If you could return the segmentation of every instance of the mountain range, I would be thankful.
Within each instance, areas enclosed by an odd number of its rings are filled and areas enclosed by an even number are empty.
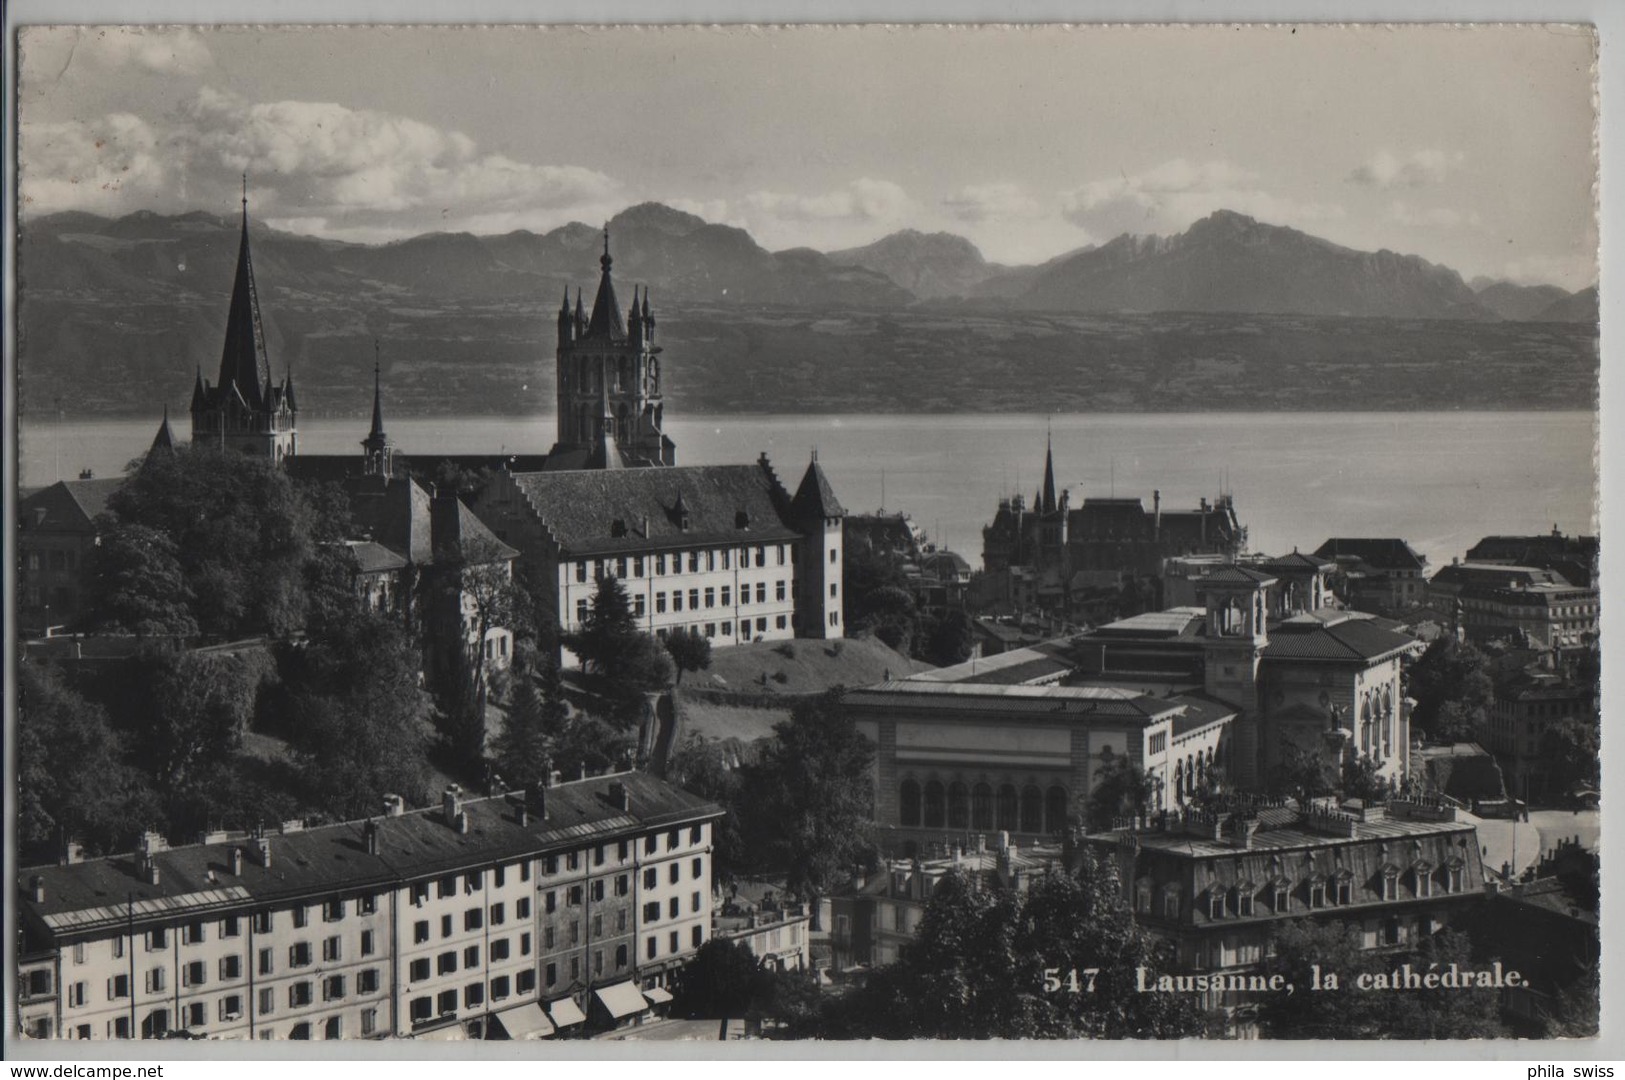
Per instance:
[[[1032,266],[996,265],[962,236],[903,231],[860,248],[825,253],[803,248],[770,252],[745,232],[653,202],[625,210],[608,223],[614,272],[625,303],[634,285],[650,288],[653,310],[669,333],[701,335],[682,341],[686,354],[715,352],[721,378],[758,374],[768,339],[779,354],[829,358],[860,346],[872,371],[887,363],[913,364],[920,340],[888,336],[887,326],[947,327],[952,320],[1007,320],[1010,333],[1027,337],[1047,319],[1160,314],[1309,317],[1589,324],[1595,334],[1597,292],[1474,280],[1414,256],[1354,251],[1298,231],[1220,210],[1171,237],[1124,236]],[[366,392],[373,339],[385,340],[395,391],[425,410],[444,392],[451,371],[464,409],[510,408],[517,376],[551,353],[552,315],[567,289],[582,289],[590,305],[604,243],[603,231],[577,222],[543,233],[431,233],[377,246],[314,238],[251,224],[254,262],[272,355],[347,395]],[[194,369],[211,375],[218,353],[241,223],[201,212],[165,216],[143,211],[112,220],[72,211],[26,220],[19,236],[19,403],[26,412],[62,407],[88,412],[129,411],[140,397],[172,398],[171,382],[188,392]],[[877,334],[860,342],[836,327],[849,316]],[[806,327],[797,338],[771,329],[786,320]],[[976,408],[976,391],[967,385],[965,408]]]

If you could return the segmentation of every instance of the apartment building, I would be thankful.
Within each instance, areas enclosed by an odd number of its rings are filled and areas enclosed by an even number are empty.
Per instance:
[[[711,912],[711,829],[721,809],[635,771],[472,800],[450,787],[438,809],[408,811],[392,796],[377,819],[250,837],[209,836],[203,843],[172,848],[150,833],[136,853],[21,870],[18,1030],[31,1037],[98,1040],[139,1038],[312,1039],[491,1036],[498,1030],[568,1034],[609,1002],[611,1022],[624,1019],[708,938]]]

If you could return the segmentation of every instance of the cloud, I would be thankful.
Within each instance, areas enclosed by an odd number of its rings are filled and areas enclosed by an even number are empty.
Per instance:
[[[1482,219],[1476,211],[1464,211],[1443,207],[1415,207],[1402,200],[1396,200],[1389,205],[1388,216],[1398,223],[1411,227],[1459,228],[1464,226],[1476,228],[1482,226]]]
[[[19,128],[22,199],[31,212],[52,212],[85,206],[130,203],[158,197],[169,189],[170,179],[165,163],[170,157],[160,149],[160,136],[148,123],[131,114],[114,112],[91,123],[22,124]]]
[[[1126,232],[1165,233],[1177,232],[1217,209],[1227,209],[1250,215],[1272,224],[1307,225],[1344,217],[1344,208],[1333,204],[1305,202],[1277,195],[1260,186],[1258,174],[1221,159],[1194,163],[1180,157],[1141,172],[1090,182],[1062,195],[1062,217],[1100,240]]]
[[[958,221],[969,223],[1040,217],[1052,211],[1031,195],[1023,185],[1011,182],[996,182],[982,185],[968,185],[942,200],[942,205],[949,215]]]
[[[133,66],[164,75],[196,75],[214,66],[214,58],[198,32],[191,29],[131,27],[109,27],[82,31],[73,53],[99,66],[114,68]]]
[[[91,124],[59,124],[27,138],[24,195],[36,204],[120,213],[130,208],[85,189],[85,175],[101,176],[110,169],[88,150],[116,128],[123,151],[113,159],[131,175],[123,183],[173,174],[174,184],[147,183],[142,192],[152,209],[186,209],[192,199],[219,206],[244,172],[249,175],[251,206],[262,217],[322,226],[321,234],[391,231],[397,236],[430,228],[467,228],[471,222],[509,221],[512,227],[551,227],[578,216],[597,221],[624,203],[618,182],[601,172],[573,165],[525,163],[499,153],[483,153],[469,136],[394,114],[324,102],[282,101],[255,103],[204,86],[187,105],[155,126],[133,117],[110,116]]]
[[[861,178],[836,191],[812,195],[787,194],[763,191],[746,195],[744,202],[748,210],[784,221],[846,221],[870,223],[896,221],[915,208],[913,201],[900,186],[890,181]]]
[[[1433,149],[1418,150],[1405,157],[1400,157],[1385,149],[1380,151],[1370,160],[1358,166],[1347,175],[1346,181],[1357,185],[1381,188],[1413,188],[1441,184],[1446,178],[1447,174],[1465,161],[1465,154],[1458,152],[1450,153]]]

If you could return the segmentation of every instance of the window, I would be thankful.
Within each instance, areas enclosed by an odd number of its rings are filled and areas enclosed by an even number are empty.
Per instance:
[[[782,579],[776,582],[775,591],[775,599],[778,601],[784,601],[786,598],[786,582]]]
[[[429,885],[425,882],[412,884],[411,891],[411,901],[414,906],[421,906],[426,903],[429,897]]]
[[[262,975],[270,975],[274,972],[273,951],[270,947],[259,950],[258,961],[258,973]]]
[[[454,931],[453,927],[454,921],[452,915],[448,913],[441,916],[441,938],[447,938],[453,935]]]
[[[465,894],[471,894],[480,890],[483,886],[483,872],[479,871],[471,871],[465,874],[465,884],[464,888]]]
[[[161,967],[150,969],[146,978],[146,991],[151,992],[160,992],[166,988],[166,970]]]
[[[430,923],[426,920],[420,920],[415,922],[414,927],[414,944],[420,944],[429,941],[431,936],[430,927]]]
[[[576,605],[576,623],[585,623],[588,617],[588,601],[585,599],[578,599]]]
[[[786,615],[778,615],[775,619],[775,625],[777,629],[786,629],[788,624]]]
[[[594,950],[593,955],[593,973],[595,977],[603,975],[603,950]]]
[[[207,980],[205,962],[201,960],[186,963],[182,969],[182,985],[188,987],[205,985]]]
[[[456,990],[447,990],[439,993],[437,1000],[438,1009],[441,1015],[454,1014],[457,1010],[457,1000],[458,996]]]
[[[532,944],[532,935],[527,932],[520,935],[520,954],[524,956],[530,955]]]
[[[340,899],[330,899],[323,904],[323,920],[329,922],[341,920],[344,916],[344,901]]]
[[[1249,882],[1245,882],[1237,886],[1237,911],[1240,916],[1252,916],[1254,912],[1254,903],[1255,895],[1253,885]]]
[[[345,995],[345,975],[329,975],[323,981],[323,1001],[332,1001],[342,999]]]
[[[240,935],[240,920],[238,916],[228,916],[221,921],[221,936],[224,938],[232,938]]]
[[[592,918],[591,935],[594,939],[602,937],[603,933],[603,920],[601,914],[594,914]]]
[[[375,942],[374,931],[370,930],[364,930],[360,936],[360,955],[365,956],[373,955],[375,950]]]
[[[570,871],[577,871],[580,867],[580,852],[576,851],[571,851],[566,856],[566,868]]]
[[[691,941],[692,947],[696,949],[700,948],[703,944],[704,939],[703,934],[703,927],[700,925],[696,925],[691,928]]]
[[[414,982],[421,982],[431,977],[430,962],[426,957],[412,960],[409,969],[409,981]]]
[[[651,867],[644,870],[643,885],[644,889],[652,889],[657,887],[658,883],[658,869]],[[651,838],[651,843],[653,843],[653,838]]]
[[[440,879],[437,885],[437,896],[441,899],[445,899],[456,895],[457,887],[455,876]]]
[[[357,973],[357,989],[359,993],[365,994],[376,993],[380,986],[380,974],[377,968],[369,968]]]
[[[1339,905],[1347,905],[1352,903],[1352,882],[1346,875],[1337,879],[1334,884],[1334,891],[1335,903]]]
[[[568,926],[569,934],[569,944],[573,946],[579,943],[580,933],[580,923],[577,921],[571,921]]]
[[[193,922],[184,927],[182,933],[182,944],[191,945],[206,942],[206,931],[203,922]]]
[[[698,588],[693,588],[688,591],[688,602],[690,610],[699,610],[700,604],[699,600],[700,592]]]
[[[629,887],[629,876],[625,874],[616,875],[614,882],[614,892],[616,896],[624,896],[628,895]]]
[[[522,920],[531,918],[531,901],[529,897],[524,897],[516,900],[516,918]]]
[[[1180,901],[1179,886],[1171,883],[1164,886],[1162,892],[1162,917],[1170,919],[1177,919],[1179,915]]]
[[[579,979],[580,975],[580,962],[579,958],[572,958],[570,962],[570,977],[572,981]]]
[[[436,962],[436,975],[442,975],[453,973],[457,970],[457,954],[454,950],[438,954]]]
[[[731,605],[731,586],[722,586],[720,593],[720,601],[723,607],[727,607]]]
[[[168,947],[168,937],[166,929],[160,928],[150,931],[147,935],[147,951],[154,951]]]
[[[431,998],[426,995],[411,1000],[409,1007],[409,1017],[414,1024],[429,1020],[433,1015],[433,1003]]]
[[[313,987],[309,981],[290,984],[289,991],[289,1008],[297,1008],[310,1005],[313,1000]]]
[[[155,1009],[142,1021],[142,1039],[165,1038],[169,1029],[167,1009]]]
[[[656,613],[665,613],[667,609],[667,595],[664,591],[655,593],[655,609]]]
[[[555,945],[555,928],[552,926],[545,926],[543,933],[543,947],[549,950],[553,949]]]
[[[1309,904],[1311,908],[1320,908],[1326,906],[1326,886],[1323,880],[1311,880],[1309,884]]]
[[[670,952],[675,953],[679,951],[680,947],[680,936],[678,931],[672,930],[669,935]]]
[[[557,910],[557,895],[556,891],[550,891],[545,894],[544,901],[544,910],[551,914]]]
[[[490,947],[490,957],[493,962],[508,960],[510,953],[510,941],[504,937],[492,941]]]
[[[591,887],[591,898],[595,903],[604,900],[605,892],[605,885],[604,880],[600,879],[592,882]]]
[[[758,582],[756,585],[756,601],[759,605],[767,603],[766,586],[766,582]],[[765,629],[765,623],[763,623],[760,628]]]
[[[516,987],[518,993],[525,994],[534,991],[536,982],[536,977],[534,969],[528,968],[518,973]]]
[[[618,932],[624,932],[627,928],[627,924],[628,912],[624,907],[616,911],[616,927]]]
[[[644,904],[643,911],[643,920],[647,923],[651,923],[659,920],[661,908],[658,901],[652,901]]]
[[[233,994],[223,997],[219,1004],[219,1020],[224,1021],[233,1021],[239,1019],[242,1013],[242,996]]]
[[[303,928],[307,926],[309,914],[307,907],[300,905],[292,909],[293,924],[295,928]]]
[[[341,960],[342,939],[336,935],[323,940],[323,959],[325,963]]]
[[[580,906],[582,902],[583,890],[581,885],[574,885],[569,887],[567,894],[567,902],[568,906]]]
[[[377,1009],[368,1009],[361,1012],[360,1019],[360,1028],[362,1036],[369,1036],[375,1034],[377,1029]]]
[[[88,999],[88,982],[81,981],[75,983],[69,988],[67,1004],[71,1007],[83,1007]]]
[[[498,1001],[506,999],[510,996],[511,981],[509,976],[501,976],[491,980],[490,989],[490,995],[492,999]]]
[[[125,998],[130,995],[129,984],[129,977],[124,974],[114,975],[109,981],[108,988],[108,999],[116,999]]]
[[[585,583],[588,579],[588,565],[586,561],[577,561],[575,565],[576,579],[577,583]]]
[[[1208,916],[1210,920],[1218,920],[1224,918],[1226,905],[1224,893],[1217,887],[1209,888],[1207,898]]]
[[[505,906],[502,902],[491,905],[490,912],[490,921],[493,926],[502,925],[505,921]]]
[[[273,1014],[275,1005],[275,988],[262,988],[259,993],[258,1013],[263,1016]]]
[[[649,936],[646,941],[646,958],[651,960],[657,958],[657,939],[653,936]]]
[[[480,957],[480,947],[477,945],[472,945],[465,948],[463,962],[465,970],[466,969],[479,967]]]
[[[557,967],[556,963],[548,963],[545,969],[545,982],[548,987],[553,987],[557,982]]]
[[[698,890],[692,894],[692,911],[698,913],[701,909],[702,903],[701,894]]]
[[[368,894],[358,898],[357,903],[357,913],[361,915],[369,915],[376,914],[377,910],[377,896],[374,894]]]
[[[674,884],[680,883],[681,878],[681,868],[678,862],[674,862],[669,865],[669,883]]]
[[[312,952],[308,942],[301,942],[291,945],[289,951],[289,965],[296,968],[309,965],[312,961]]]

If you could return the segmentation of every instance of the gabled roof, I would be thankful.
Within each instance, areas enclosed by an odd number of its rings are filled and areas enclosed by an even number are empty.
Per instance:
[[[168,409],[166,404],[161,423],[149,448],[148,454],[149,458],[155,454],[164,453],[173,453],[177,443],[169,421]]]
[[[434,553],[429,493],[409,478],[355,477],[345,483],[355,523],[366,536],[418,565],[427,565],[433,561]]]
[[[1266,571],[1285,572],[1322,570],[1334,565],[1330,560],[1295,550],[1289,554],[1270,559],[1260,564]]]
[[[345,542],[347,548],[358,572],[365,574],[389,572],[404,568],[408,564],[404,558],[375,541],[354,540]]]
[[[590,470],[512,474],[514,483],[526,496],[530,506],[562,547],[564,557],[708,545],[792,541],[801,537],[780,515],[790,501],[765,462],[749,465],[686,466],[608,471]],[[686,515],[677,509],[680,498]],[[689,528],[681,528],[685,515]]]
[[[109,498],[125,484],[124,476],[96,479],[61,481],[27,495],[19,500],[17,506],[20,525],[25,530],[51,531],[92,532],[94,518],[106,511]]]
[[[1425,565],[1425,560],[1410,547],[1404,540],[1396,538],[1330,538],[1315,551],[1316,556],[1330,559],[1357,558],[1373,568],[1383,570],[1421,570]]]
[[[481,565],[512,560],[518,557],[518,552],[497,538],[473,512],[456,496],[448,494],[435,497],[431,504],[432,549],[436,560],[463,559]]]
[[[835,495],[831,484],[814,455],[810,462],[791,504],[792,514],[796,519],[844,517],[845,511]]]
[[[1277,579],[1269,574],[1238,565],[1229,565],[1216,568],[1195,581],[1196,590],[1200,591],[1205,585],[1234,585],[1265,586],[1276,583]]]
[[[1268,643],[1261,653],[1264,660],[1310,660],[1370,662],[1420,647],[1421,643],[1407,635],[1375,625],[1371,620],[1352,619],[1327,625],[1315,620],[1288,620],[1271,629]]]

